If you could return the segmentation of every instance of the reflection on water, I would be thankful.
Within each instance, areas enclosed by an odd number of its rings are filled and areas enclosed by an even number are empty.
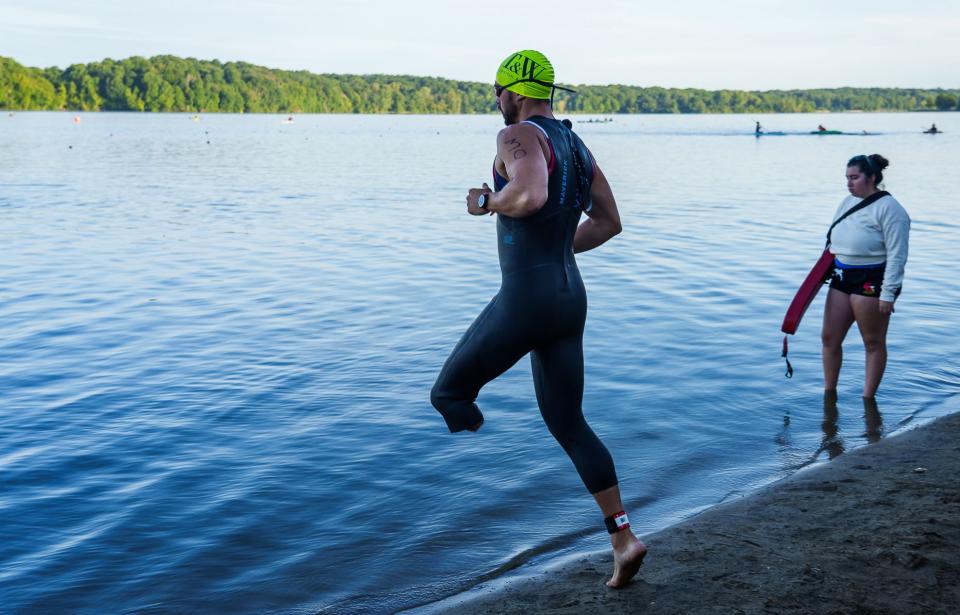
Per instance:
[[[821,428],[823,432],[823,438],[821,441],[820,448],[815,457],[821,452],[826,451],[830,460],[844,452],[844,446],[843,441],[838,434],[839,431],[837,423],[839,412],[837,405],[838,396],[836,391],[825,391],[823,401],[823,420],[821,424]]]
[[[814,459],[822,452],[826,452],[830,460],[845,452],[845,445],[838,426],[838,421],[840,414],[838,407],[838,393],[834,391],[825,391],[823,398],[823,419],[821,425],[823,436],[818,450],[814,455]],[[881,439],[883,430],[883,421],[876,398],[861,398],[863,409],[863,418],[865,429],[863,436],[868,443],[875,443]]]
[[[866,427],[865,437],[869,443],[874,443],[880,440],[883,430],[883,421],[876,398],[862,398],[864,409],[864,419]]]

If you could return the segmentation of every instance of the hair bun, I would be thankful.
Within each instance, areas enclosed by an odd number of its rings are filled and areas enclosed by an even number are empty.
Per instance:
[[[878,154],[871,154],[869,157],[871,161],[877,169],[881,171],[885,169],[889,166],[889,161],[884,157]]]

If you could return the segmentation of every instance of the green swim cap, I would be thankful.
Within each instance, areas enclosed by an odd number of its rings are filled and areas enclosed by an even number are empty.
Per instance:
[[[540,52],[533,50],[524,50],[513,53],[500,64],[496,74],[496,83],[515,93],[529,98],[540,99],[550,99],[552,92],[555,76],[554,70],[548,59]]]

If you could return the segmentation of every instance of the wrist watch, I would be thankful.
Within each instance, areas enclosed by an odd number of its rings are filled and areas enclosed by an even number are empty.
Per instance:
[[[487,206],[488,196],[485,192],[478,197],[477,206],[482,209],[485,209]]]

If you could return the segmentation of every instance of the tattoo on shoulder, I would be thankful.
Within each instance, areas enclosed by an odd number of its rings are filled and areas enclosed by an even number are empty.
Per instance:
[[[520,142],[515,138],[510,138],[505,143],[507,150],[512,153],[514,159],[519,159],[524,157],[528,153],[523,148]]]

